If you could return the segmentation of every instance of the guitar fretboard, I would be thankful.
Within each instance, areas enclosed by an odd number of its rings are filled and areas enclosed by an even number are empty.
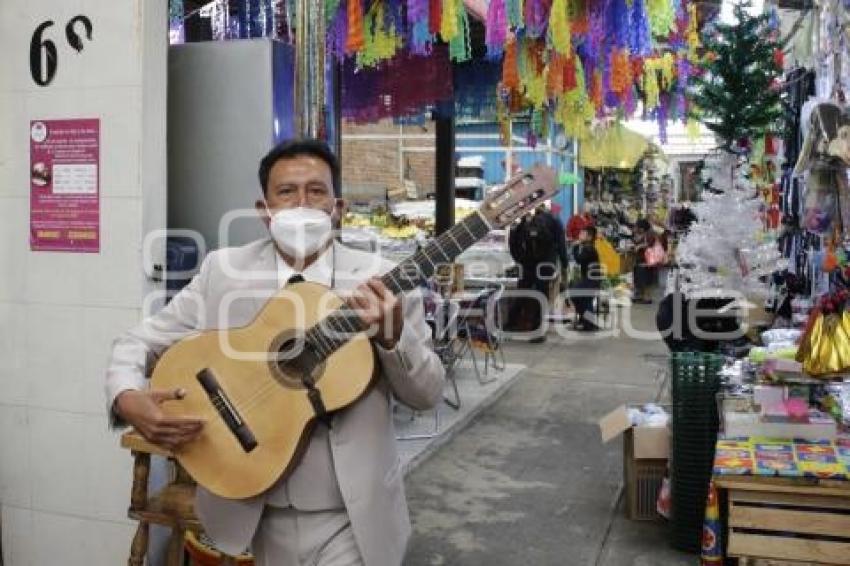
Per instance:
[[[383,276],[380,280],[394,295],[412,290],[436,272],[439,265],[451,264],[455,258],[490,231],[490,227],[479,213],[474,213],[439,236]],[[356,334],[367,330],[355,311],[346,305],[339,308],[307,331],[305,338],[322,358],[328,357],[345,344]]]

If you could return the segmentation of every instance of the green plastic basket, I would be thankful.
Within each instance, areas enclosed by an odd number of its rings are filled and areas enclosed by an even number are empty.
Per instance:
[[[720,371],[723,366],[723,358],[715,354],[684,352],[672,354],[670,362],[672,403],[671,415],[672,429],[671,492],[673,518],[671,534],[671,544],[679,550],[695,553],[700,551],[701,545],[704,513],[713,464],[714,452],[719,425],[716,398],[720,388]]]

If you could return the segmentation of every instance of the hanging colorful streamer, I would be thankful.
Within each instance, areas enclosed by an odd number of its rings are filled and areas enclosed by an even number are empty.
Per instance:
[[[340,4],[342,0],[324,0],[325,7],[324,8],[325,12],[324,12],[326,23],[326,25],[329,25],[335,17]],[[275,0],[279,4],[288,0]]]
[[[628,51],[624,49],[616,51],[611,54],[611,69],[610,82],[611,90],[619,96],[621,100],[625,99],[628,90],[632,88],[631,65],[629,59]]]
[[[346,49],[346,53],[351,54],[362,50],[365,46],[365,41],[363,23],[363,8],[360,0],[347,0],[347,15],[348,19]]]
[[[510,39],[505,48],[505,56],[503,61],[502,86],[507,89],[517,89],[519,86],[518,57],[518,48],[516,39]]]
[[[525,0],[525,27],[530,38],[539,38],[543,36],[548,19],[548,11],[551,0]]]
[[[471,51],[469,39],[469,26],[468,15],[463,4],[463,0],[456,0],[455,9],[457,22],[456,24],[458,31],[454,37],[449,41],[449,49],[450,59],[454,62],[458,63],[468,61],[471,57]]]
[[[699,60],[698,50],[701,46],[699,31],[697,7],[695,3],[691,3],[688,7],[689,13],[689,19],[687,33],[688,58],[691,63],[695,63]]]
[[[523,0],[505,0],[509,26],[516,29],[524,27],[523,14]]]
[[[410,49],[412,53],[422,55],[427,55],[430,51],[433,40],[433,36],[430,31],[429,26],[429,19],[430,5],[429,0],[407,0],[407,23],[410,40]]]
[[[675,9],[670,0],[648,0],[647,6],[651,30],[654,35],[660,37],[666,37],[673,31],[675,23]]]
[[[555,114],[556,119],[563,127],[566,134],[584,140],[590,133],[590,123],[595,115],[595,110],[588,97],[584,67],[579,57],[573,57],[571,61],[574,72],[575,86],[564,94],[559,100]],[[565,82],[567,77],[565,73]]]
[[[326,50],[331,57],[358,70],[357,88],[376,88],[369,77],[380,77],[382,96],[389,96],[388,87],[406,89],[405,83],[389,81],[384,70],[389,66],[408,77],[420,69],[403,65],[419,65],[438,49],[449,64],[467,62],[466,70],[477,68],[474,64],[492,62],[490,74],[480,80],[502,81],[488,103],[470,97],[469,106],[494,112],[499,98],[505,112],[533,111],[541,126],[532,130],[539,136],[548,126],[550,119],[581,138],[595,117],[630,116],[636,111],[639,96],[646,114],[665,122],[678,119],[686,121],[690,110],[685,94],[699,57],[700,39],[697,6],[695,0],[488,0],[484,36],[487,61],[471,62],[470,18],[463,0],[314,0],[325,10]],[[213,27],[218,40],[259,35],[293,41],[292,0],[215,0],[223,7]],[[381,101],[380,115],[393,111],[410,111],[410,104]],[[435,102],[407,93],[402,98],[434,107]],[[169,8],[174,13],[181,0],[170,0]],[[354,112],[361,118],[369,113],[361,108]],[[468,75],[469,84],[481,85]]]
[[[569,55],[572,50],[570,25],[567,0],[554,0],[551,8],[549,22],[549,29],[550,41],[556,53],[563,55]],[[624,2],[626,0],[619,0]]]
[[[358,68],[355,61],[348,57],[343,65],[341,108],[343,118],[360,123],[374,122],[385,118],[415,115],[442,102],[452,100],[452,67],[446,46],[436,45],[429,56],[414,55],[404,50],[378,67],[364,71]],[[415,73],[406,72],[410,69],[416,69]]]
[[[630,39],[629,45],[632,55],[647,56],[652,52],[651,40],[650,23],[648,17],[645,0],[632,0],[631,8],[630,27],[629,25]]]
[[[496,60],[502,56],[504,49],[508,28],[508,24],[506,18],[506,13],[505,0],[491,0],[488,8],[485,35],[485,42],[487,49],[487,57],[491,60]]]
[[[441,14],[440,35],[444,42],[449,42],[456,36],[459,31],[458,26],[458,6],[456,0],[443,0]]]
[[[362,68],[374,66],[395,56],[401,46],[401,39],[396,33],[392,19],[385,16],[385,4],[381,2],[374,2],[370,8],[365,18],[364,35],[364,48],[356,54],[358,66]]]

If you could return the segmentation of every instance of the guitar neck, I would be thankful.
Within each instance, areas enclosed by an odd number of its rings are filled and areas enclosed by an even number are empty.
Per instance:
[[[382,282],[394,295],[412,290],[435,273],[440,265],[449,264],[464,251],[489,232],[490,227],[481,214],[476,212],[470,215],[395,267],[381,278]],[[327,357],[346,343],[356,334],[367,330],[356,312],[348,306],[342,306],[307,331],[306,340],[314,346],[322,357]]]
[[[433,275],[439,266],[452,263],[461,253],[487,234],[491,228],[479,213],[474,213],[433,240],[409,258],[405,260],[381,278],[383,284],[395,294],[412,290],[422,282]]]

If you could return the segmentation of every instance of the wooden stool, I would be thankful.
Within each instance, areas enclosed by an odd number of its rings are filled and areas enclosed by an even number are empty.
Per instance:
[[[144,566],[148,545],[150,523],[170,527],[172,532],[169,543],[166,562],[168,566],[184,566],[184,540],[187,532],[199,533],[203,530],[194,512],[195,483],[174,458],[172,453],[146,441],[137,431],[131,430],[121,436],[121,447],[131,450],[134,461],[131,500],[128,516],[139,523],[131,545],[128,566]],[[148,489],[151,454],[168,458],[174,470],[173,478],[171,482],[154,495],[149,496]],[[222,564],[236,564],[236,559],[224,556]]]
[[[726,503],[728,527],[726,531],[728,556],[739,558],[739,564],[755,565],[781,564],[775,560],[809,564],[850,565],[850,482],[796,478],[779,478],[752,476],[717,476],[713,479],[718,489],[726,491]]]

